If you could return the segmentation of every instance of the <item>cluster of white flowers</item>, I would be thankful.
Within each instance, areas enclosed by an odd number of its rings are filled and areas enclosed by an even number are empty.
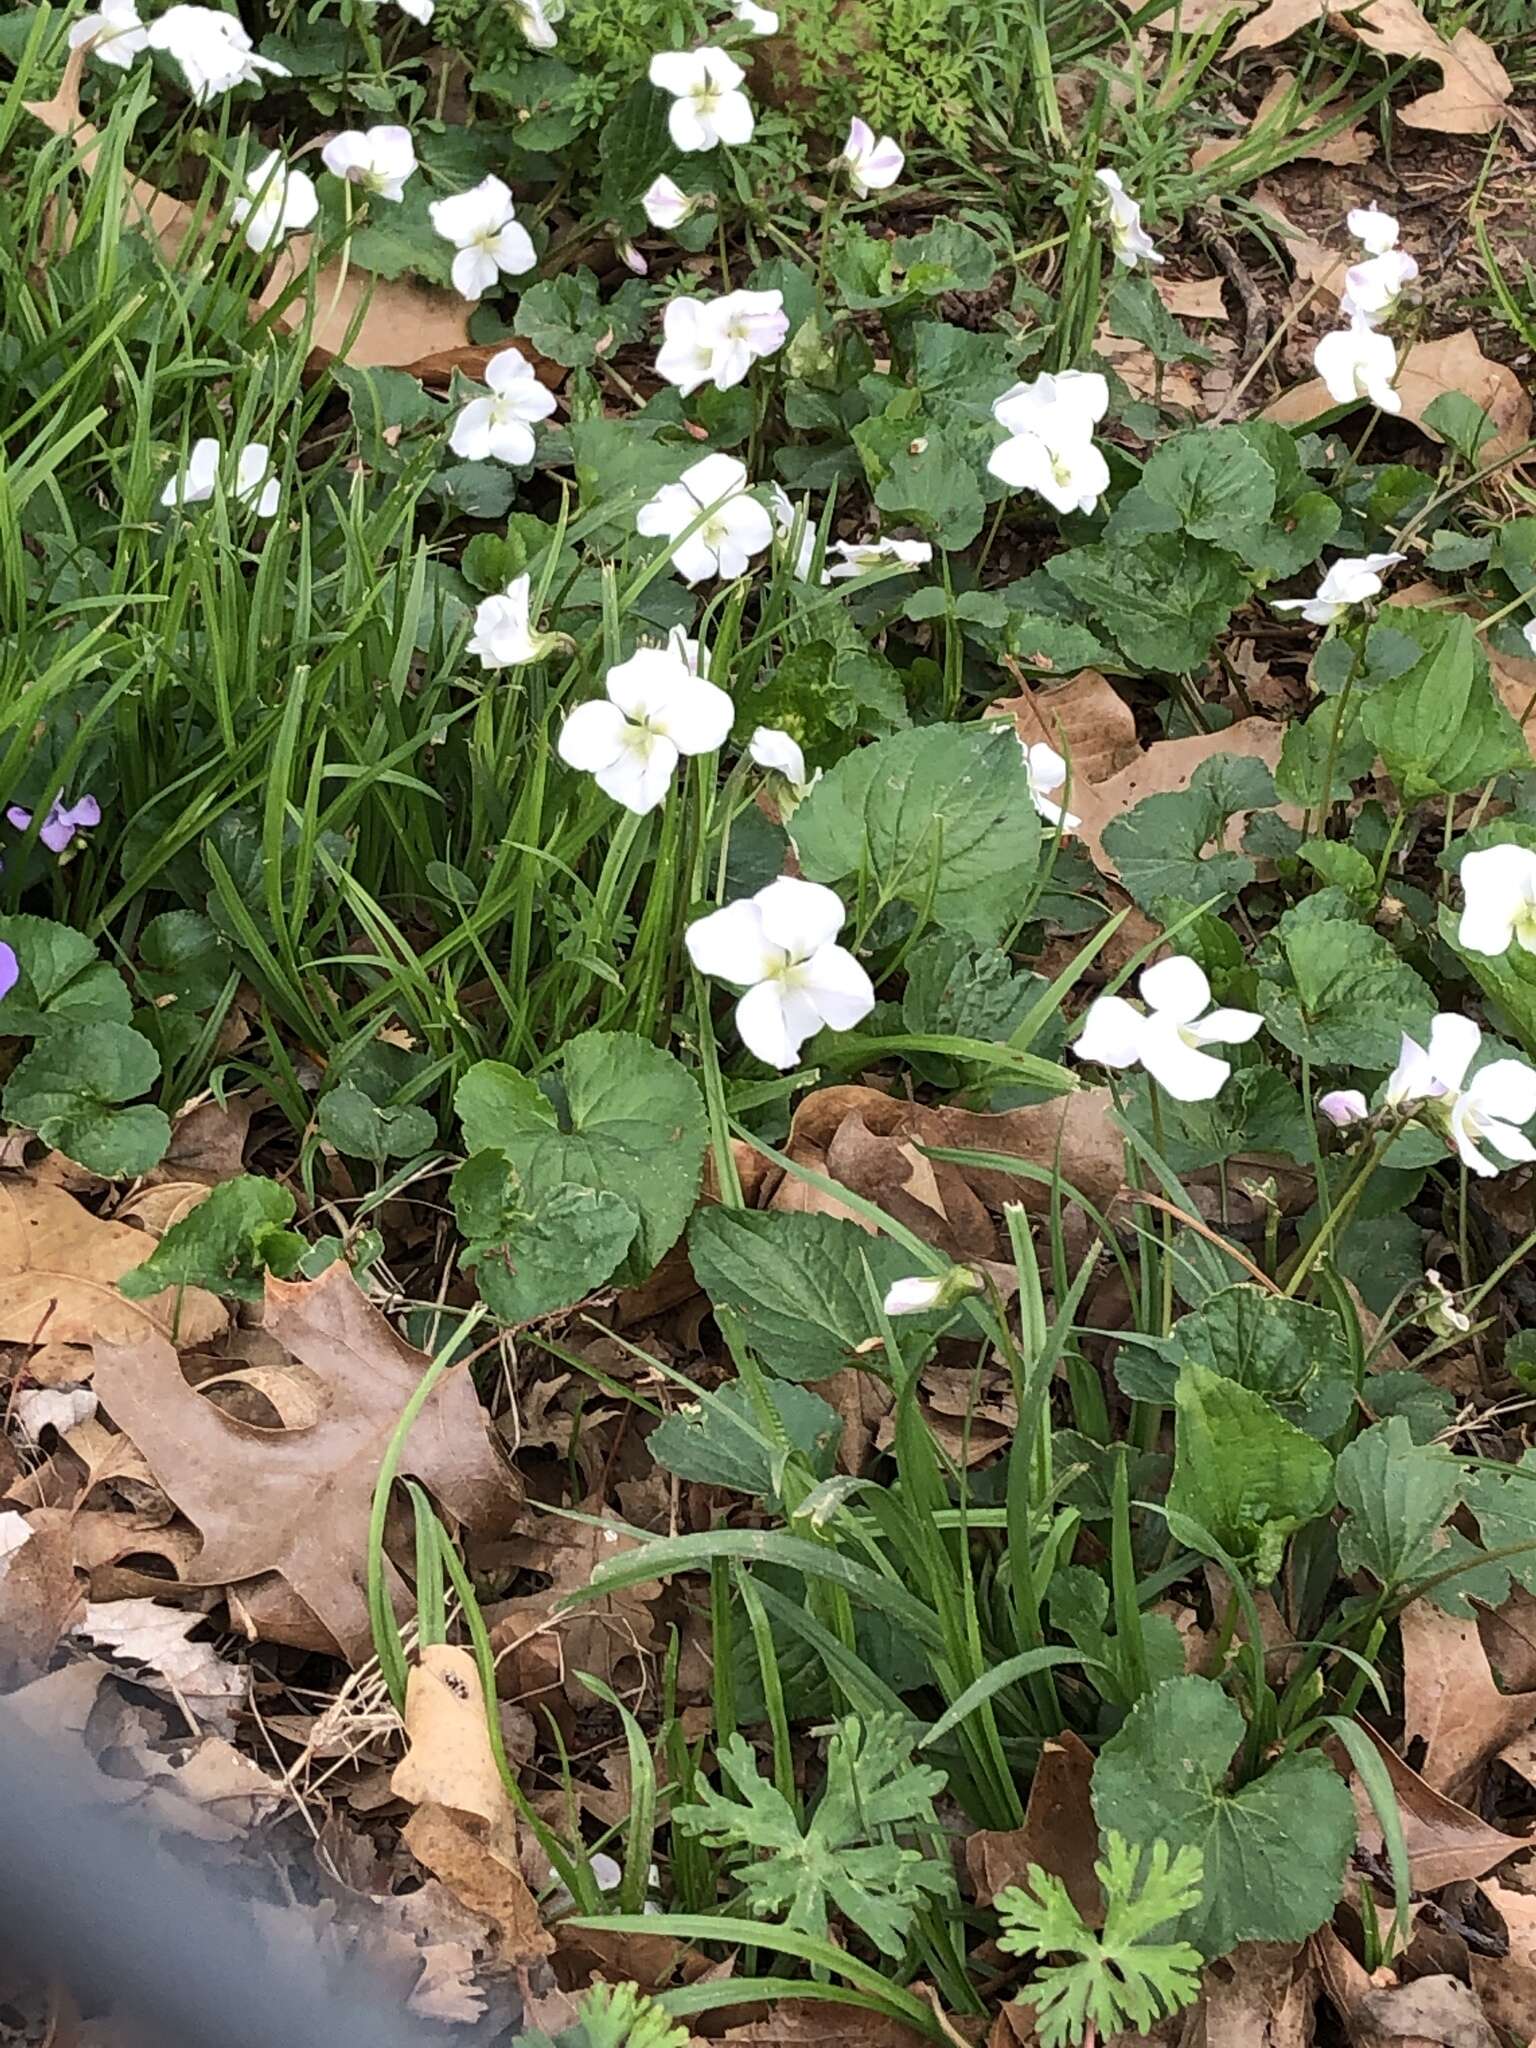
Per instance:
[[[146,49],[168,54],[181,68],[191,98],[200,106],[241,84],[259,84],[262,74],[289,77],[287,66],[256,53],[248,32],[236,17],[218,8],[184,4],[173,5],[147,27],[141,22],[135,0],[102,0],[97,12],[84,14],[69,30],[70,48],[89,47],[92,56],[124,70]]]
[[[781,290],[736,290],[712,299],[679,297],[668,304],[663,315],[663,342],[654,363],[658,375],[687,395],[707,383],[722,391],[736,387],[745,379],[753,363],[775,353],[782,345],[789,328]]]
[[[1037,492],[1058,511],[1092,513],[1110,481],[1107,462],[1093,440],[1094,429],[1103,418],[1110,400],[1106,378],[1097,372],[1064,371],[1017,383],[993,403],[993,416],[1010,436],[989,455],[988,470],[1011,487]]]
[[[169,508],[210,501],[226,492],[240,503],[253,506],[258,517],[269,518],[275,514],[280,498],[279,481],[272,473],[270,449],[267,443],[253,442],[236,449],[231,462],[224,457],[216,438],[199,438],[192,447],[185,470],[165,485],[159,502]]]
[[[1314,349],[1314,366],[1336,404],[1351,404],[1364,397],[1382,411],[1397,414],[1403,405],[1394,383],[1398,367],[1396,346],[1381,327],[1397,308],[1403,289],[1419,273],[1415,259],[1397,247],[1399,223],[1374,206],[1349,212],[1348,227],[1366,252],[1365,259],[1348,268],[1340,309],[1350,324],[1325,336]]]

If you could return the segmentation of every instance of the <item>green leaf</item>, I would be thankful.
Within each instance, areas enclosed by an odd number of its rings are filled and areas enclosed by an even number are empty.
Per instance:
[[[1238,1564],[1266,1584],[1278,1573],[1287,1537],[1331,1503],[1333,1459],[1323,1446],[1280,1417],[1262,1395],[1196,1362],[1183,1365],[1175,1389],[1175,1466],[1168,1497],[1170,1529],[1199,1549],[1199,1535],[1186,1529],[1191,1521],[1216,1539]]]
[[[1329,1438],[1345,1424],[1353,1408],[1354,1382],[1350,1349],[1334,1312],[1281,1297],[1251,1283],[1240,1283],[1212,1295],[1175,1324],[1163,1348],[1167,1364],[1143,1364],[1134,1353],[1116,1366],[1121,1385],[1134,1398],[1169,1402],[1178,1368],[1191,1363],[1229,1379],[1263,1398],[1280,1417],[1313,1437]]]
[[[1201,1902],[1181,1915],[1170,1931],[1189,1941],[1207,1958],[1221,1956],[1245,1940],[1299,1942],[1331,1916],[1356,1835],[1355,1809],[1345,1781],[1315,1749],[1284,1756],[1260,1777],[1234,1789],[1228,1773],[1244,1733],[1242,1713],[1219,1685],[1197,1676],[1168,1680],[1137,1702],[1123,1727],[1104,1745],[1094,1772],[1092,1799],[1099,1824],[1141,1844],[1161,1839],[1172,1848],[1195,1847],[1203,1857],[1204,1891]]]
[[[1025,1872],[1026,1889],[1010,1886],[997,1895],[994,1906],[1005,1926],[997,1942],[1004,1952],[1038,1956],[1043,1963],[1020,1994],[1031,2010],[1040,2048],[1066,2048],[1093,2034],[1104,2041],[1127,2032],[1141,2035],[1198,1997],[1202,1956],[1189,1942],[1159,1939],[1171,1923],[1197,1909],[1203,1894],[1203,1860],[1197,1848],[1185,1846],[1172,1855],[1166,1842],[1156,1841],[1145,1850],[1111,1831],[1095,1871],[1106,1904],[1102,1932],[1088,1927],[1063,1881],[1032,1862]],[[1071,1962],[1045,1961],[1065,1954]]]
[[[696,1083],[672,1055],[631,1033],[590,1031],[568,1042],[558,1069],[546,1075],[542,1087],[500,1062],[479,1062],[463,1078],[454,1097],[468,1152],[500,1151],[519,1175],[525,1200],[538,1207],[565,1185],[615,1194],[628,1202],[640,1220],[624,1278],[644,1278],[678,1238],[695,1202],[707,1133],[703,1101]]]
[[[453,1179],[452,1196],[456,1218],[467,1241],[460,1262],[474,1273],[483,1299],[501,1321],[518,1324],[572,1305],[592,1294],[616,1272],[635,1239],[641,1221],[633,1201],[613,1191],[562,1182],[530,1194],[504,1152],[487,1148],[473,1153]]]
[[[980,233],[957,220],[941,218],[931,227],[915,235],[898,237],[890,248],[895,273],[904,277],[907,295],[932,297],[951,292],[981,292],[991,283],[997,267],[992,246]]]
[[[1099,544],[1073,549],[1052,558],[1046,565],[1049,575],[1066,586],[1113,635],[1132,663],[1172,674],[1197,668],[1250,590],[1249,580],[1222,550],[1181,534],[1149,534],[1134,546]]]
[[[1210,351],[1192,339],[1171,315],[1149,279],[1122,277],[1111,287],[1107,303],[1107,323],[1111,333],[1142,343],[1162,365],[1183,361],[1211,363],[1214,359]]]
[[[1451,444],[1471,466],[1477,467],[1480,451],[1498,432],[1497,423],[1484,408],[1463,392],[1449,390],[1441,393],[1426,407],[1422,417],[1422,425]]]
[[[947,429],[920,416],[888,414],[858,423],[852,434],[878,507],[892,520],[916,524],[941,547],[955,550],[969,545],[979,533],[986,509],[976,466],[957,445]]]
[[[360,1088],[345,1082],[326,1091],[317,1104],[316,1123],[321,1136],[343,1154],[383,1165],[387,1160],[409,1158],[426,1150],[436,1142],[437,1126],[433,1113],[417,1105],[380,1105]]]
[[[1414,636],[1424,653],[1408,673],[1372,691],[1361,708],[1363,734],[1376,746],[1405,803],[1468,791],[1495,775],[1530,761],[1524,737],[1494,688],[1488,663],[1470,619],[1465,614],[1404,608],[1393,617],[1394,626]]]
[[[263,1249],[275,1232],[283,1240],[291,1235],[284,1229],[295,1213],[295,1199],[287,1189],[264,1177],[243,1175],[217,1185],[189,1213],[172,1225],[146,1261],[124,1275],[118,1285],[127,1297],[141,1300],[171,1287],[197,1287],[222,1296],[254,1302],[262,1300],[267,1262]]]
[[[171,998],[179,1008],[204,1013],[218,1000],[234,964],[228,945],[208,917],[192,911],[169,911],[146,924],[139,943],[140,982],[146,995],[155,998]]]
[[[606,302],[593,272],[582,267],[532,285],[520,297],[514,321],[514,332],[527,339],[540,354],[569,367],[586,368],[614,349],[637,338],[645,324],[646,286],[638,279],[629,280]]]
[[[1377,893],[1373,864],[1356,848],[1343,841],[1315,839],[1303,844],[1298,850],[1301,859],[1318,874],[1325,884],[1345,890],[1362,908],[1373,907]]]
[[[1143,470],[1139,489],[1171,510],[1185,533],[1241,553],[1250,539],[1261,535],[1269,520],[1275,504],[1275,475],[1240,427],[1213,427],[1179,434],[1155,452]]]
[[[1215,755],[1197,767],[1186,790],[1149,796],[1104,826],[1103,847],[1116,864],[1125,887],[1145,910],[1166,899],[1176,898],[1192,904],[1230,900],[1253,880],[1255,863],[1242,853],[1220,850],[1207,854],[1203,849],[1224,837],[1229,820],[1236,814],[1265,808],[1275,802],[1274,780],[1263,763],[1249,756]]]
[[[912,1725],[897,1715],[873,1715],[840,1721],[828,1742],[826,1782],[814,1812],[805,1827],[779,1789],[760,1776],[751,1746],[737,1733],[718,1747],[720,1770],[736,1797],[718,1792],[701,1777],[695,1780],[696,1802],[673,1807],[673,1827],[731,1855],[748,1912],[810,1935],[824,1937],[834,1909],[889,1957],[901,1956],[915,1914],[930,1900],[952,1901],[955,1883],[948,1865],[896,1840],[896,1832],[931,1834],[938,1826],[931,1802],[944,1785],[944,1773],[911,1762]]]
[[[1344,1572],[1368,1571],[1388,1594],[1427,1574],[1440,1563],[1441,1530],[1461,1498],[1466,1468],[1440,1446],[1416,1443],[1408,1421],[1400,1414],[1364,1430],[1338,1456],[1335,1473],[1337,1496],[1347,1516],[1339,1531],[1339,1560]],[[1504,1539],[1485,1534],[1490,1545]],[[1479,1474],[1468,1482],[1474,1488]]]
[[[1465,1500],[1477,1520],[1483,1544],[1491,1550],[1513,1545],[1530,1546],[1523,1555],[1500,1561],[1511,1576],[1528,1591],[1536,1590],[1536,1451],[1527,1449],[1509,1475],[1483,1470],[1473,1471],[1465,1480]]]
[[[734,1490],[762,1500],[772,1500],[780,1490],[775,1468],[782,1456],[765,1436],[748,1391],[740,1380],[729,1382],[716,1393],[666,1418],[646,1439],[646,1449],[657,1464],[687,1481]],[[773,1405],[786,1437],[823,1479],[834,1470],[842,1426],[840,1417],[828,1404],[802,1387],[787,1383],[772,1388]]]
[[[1180,1177],[1249,1154],[1277,1153],[1299,1161],[1310,1157],[1311,1129],[1299,1091],[1280,1073],[1271,1068],[1246,1068],[1236,1071],[1217,1096],[1208,1102],[1180,1103],[1165,1095],[1161,1104],[1162,1157]],[[1150,1140],[1155,1137],[1145,1077],[1128,1076],[1135,1127]]]
[[[749,1211],[710,1206],[698,1209],[687,1233],[694,1273],[715,1307],[738,1315],[751,1348],[773,1372],[792,1380],[817,1380],[857,1362],[858,1349],[879,1333],[875,1305],[892,1283],[913,1271],[912,1255],[888,1239],[872,1237],[849,1219],[773,1211]],[[946,1316],[903,1318],[903,1334],[911,1331],[914,1352],[925,1350]]]
[[[1265,1016],[1270,1033],[1288,1050],[1309,1057],[1315,1065],[1387,1069],[1395,1065],[1403,1032],[1422,1033],[1436,1007],[1432,992],[1383,935],[1351,918],[1310,913],[1305,903],[1286,913],[1260,948],[1258,1007]]]
[[[36,1036],[58,1025],[103,1022],[127,1025],[132,1013],[132,999],[120,972],[98,959],[95,946],[81,933],[61,923],[24,913],[0,917],[0,941],[13,948],[20,971],[18,982],[4,1000],[3,1027],[7,1036]]]
[[[147,1104],[117,1107],[151,1088],[159,1076],[160,1060],[152,1044],[137,1031],[118,1023],[96,1022],[50,1029],[13,1071],[3,1093],[5,1118],[32,1131],[82,1166],[110,1178],[139,1175],[158,1163],[170,1143],[170,1125],[162,1110]]]
[[[920,907],[930,902],[934,923],[964,933],[982,944],[995,943],[1013,922],[1038,861],[1041,832],[1029,798],[1026,765],[1011,728],[941,724],[904,732],[849,754],[832,768],[795,812],[791,831],[807,878],[829,883],[860,876],[869,900],[898,900]]]

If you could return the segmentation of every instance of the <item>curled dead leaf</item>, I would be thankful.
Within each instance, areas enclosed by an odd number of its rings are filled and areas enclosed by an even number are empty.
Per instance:
[[[1060,1878],[1081,1915],[1091,1927],[1103,1925],[1104,1901],[1094,1865],[1099,1853],[1098,1830],[1090,1800],[1094,1755],[1076,1734],[1068,1730],[1055,1740],[1045,1743],[1031,1784],[1023,1827],[1013,1830],[980,1830],[965,1839],[966,1864],[978,1905],[989,1906],[999,1891],[1022,1882],[1031,1863]]]
[[[908,1102],[859,1085],[844,1085],[812,1092],[797,1108],[784,1151],[791,1160],[823,1174],[903,1220],[932,1243],[976,1246],[955,1256],[995,1256],[980,1243],[1000,1244],[992,1217],[1009,1201],[1043,1214],[1052,1198],[1048,1182],[995,1169],[928,1160],[943,1215],[913,1190],[913,1163],[918,1147],[944,1147],[1015,1157],[1051,1175],[1059,1157],[1062,1180],[1101,1208],[1119,1192],[1123,1168],[1123,1143],[1110,1118],[1111,1098],[1105,1089],[1084,1089],[1050,1102],[991,1115]],[[787,1173],[769,1203],[770,1208],[853,1215],[852,1209]]]
[[[415,1806],[432,1803],[496,1824],[508,1817],[508,1799],[491,1747],[478,1668],[471,1653],[455,1645],[436,1644],[424,1647],[408,1675],[404,1720],[409,1751],[391,1775],[391,1791]]]
[[[1463,1806],[1432,1789],[1366,1722],[1361,1724],[1382,1759],[1400,1807],[1414,1890],[1431,1891],[1456,1880],[1482,1878],[1510,1857],[1525,1852],[1530,1843],[1491,1827]],[[1383,1853],[1383,1838],[1370,1803],[1357,1779],[1351,1779],[1360,1820],[1360,1844],[1378,1857]]]

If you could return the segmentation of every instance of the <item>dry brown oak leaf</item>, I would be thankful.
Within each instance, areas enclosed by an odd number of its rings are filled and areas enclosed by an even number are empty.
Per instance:
[[[224,1586],[276,1572],[313,1613],[344,1656],[356,1665],[372,1654],[365,1581],[371,1497],[389,1440],[429,1364],[364,1298],[347,1268],[338,1264],[316,1281],[292,1283],[268,1279],[264,1326],[321,1384],[322,1412],[307,1428],[273,1430],[235,1420],[186,1383],[174,1348],[150,1334],[130,1345],[96,1344],[96,1387],[111,1418],[137,1445],[159,1483],[204,1539],[185,1583]],[[415,1477],[449,1514],[478,1531],[505,1532],[521,1499],[521,1486],[494,1449],[472,1383],[463,1372],[449,1372],[430,1394],[407,1437],[400,1472]],[[405,1583],[388,1567],[397,1609],[408,1604]]]

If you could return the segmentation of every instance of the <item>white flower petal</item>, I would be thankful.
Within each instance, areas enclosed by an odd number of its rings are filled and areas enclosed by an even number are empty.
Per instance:
[[[562,726],[557,745],[560,758],[570,766],[583,772],[595,773],[610,766],[622,754],[628,722],[618,707],[602,700],[593,700],[573,708]]]
[[[1215,1043],[1241,1044],[1250,1041],[1264,1025],[1262,1014],[1227,1008],[1219,1008],[1190,1024],[1189,1029],[1198,1044]]]
[[[821,1020],[809,998],[778,979],[767,979],[748,990],[735,1007],[735,1020],[738,1033],[745,1047],[766,1064],[784,1071],[797,1065],[801,1045],[820,1028]]]
[[[1474,1020],[1455,1013],[1440,1013],[1432,1021],[1428,1049],[1429,1060],[1436,1081],[1447,1089],[1456,1090],[1461,1088],[1481,1042],[1481,1029]]]
[[[1168,1094],[1181,1101],[1202,1101],[1214,1098],[1231,1074],[1230,1063],[1189,1044],[1172,1020],[1162,1015],[1149,1018],[1141,1040],[1140,1057],[1142,1066]]]
[[[827,1027],[839,1031],[851,1029],[875,1008],[875,992],[867,971],[848,950],[834,943],[820,947],[794,974],[794,985],[806,994]]]
[[[1124,1068],[1137,1063],[1147,1020],[1122,997],[1113,995],[1099,998],[1088,1009],[1082,1030],[1069,1048],[1076,1058],[1115,1068]]]
[[[742,899],[700,918],[686,928],[685,941],[691,962],[700,973],[747,988],[767,979],[785,964],[785,952],[766,937],[758,904],[752,899]]]
[[[645,816],[662,802],[670,789],[679,758],[676,746],[662,735],[642,732],[626,724],[620,755],[611,763],[593,774],[599,788],[634,814]]]
[[[804,960],[833,943],[847,918],[841,900],[831,888],[796,877],[781,876],[758,891],[754,899],[765,935],[792,960]]]
[[[1189,1025],[1206,1010],[1211,1000],[1210,984],[1204,971],[1197,962],[1186,956],[1173,956],[1146,968],[1139,979],[1139,993],[1150,1008],[1177,1025]]]

